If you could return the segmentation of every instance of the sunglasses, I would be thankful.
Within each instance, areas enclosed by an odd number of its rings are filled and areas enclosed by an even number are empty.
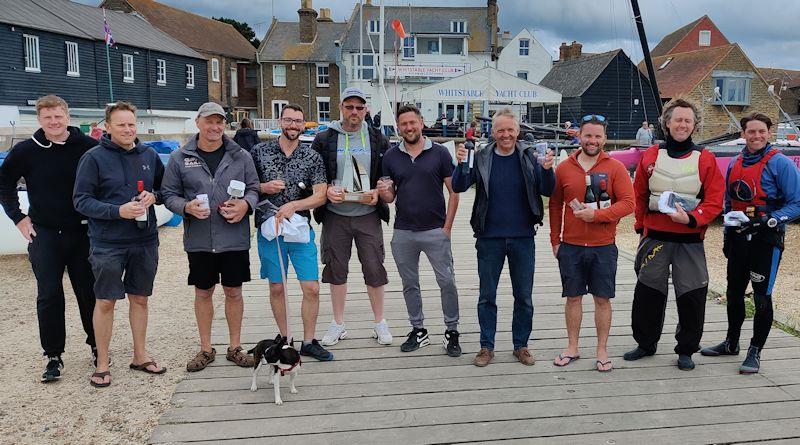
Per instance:
[[[745,179],[740,179],[735,181],[731,184],[729,188],[729,192],[730,196],[739,201],[750,201],[755,198],[756,194],[755,185],[753,184],[749,184]]]
[[[601,122],[605,122],[606,118],[602,115],[598,115],[590,114],[591,115],[586,115],[582,118],[582,122],[586,122],[594,120]]]
[[[343,108],[349,111],[355,110],[360,111],[362,111],[367,108],[363,105],[343,105]]]

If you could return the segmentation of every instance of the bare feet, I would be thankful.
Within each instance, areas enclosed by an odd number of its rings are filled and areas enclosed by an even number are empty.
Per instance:
[[[567,348],[560,354],[554,359],[554,365],[562,367],[568,365],[575,360],[580,359],[580,354],[578,349],[573,349]]]

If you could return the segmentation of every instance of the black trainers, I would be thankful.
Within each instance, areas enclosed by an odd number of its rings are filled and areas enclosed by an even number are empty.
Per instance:
[[[304,342],[301,347],[299,352],[301,355],[308,356],[312,357],[320,361],[331,361],[334,357],[332,353],[324,348],[316,339],[312,339],[311,343],[305,344]]]
[[[97,368],[97,359],[98,355],[97,348],[95,347],[91,347],[92,362],[94,367]],[[109,352],[109,358],[108,356],[109,361],[108,366],[111,367],[113,363],[113,361]]]
[[[739,374],[754,374],[759,372],[760,366],[760,348],[751,345],[748,350],[746,358],[742,364],[739,369]]]
[[[429,346],[430,342],[427,330],[423,328],[413,328],[412,332],[409,332],[407,340],[401,345],[401,352],[411,352],[425,346]]]
[[[686,371],[695,369],[695,364],[689,355],[679,355],[677,362],[677,365],[680,370],[684,370]]]
[[[644,349],[638,346],[633,350],[627,352],[623,355],[623,359],[627,361],[633,361],[638,360],[644,357],[655,355],[655,351],[651,352]]]
[[[45,369],[44,373],[42,374],[41,383],[47,383],[57,381],[62,376],[64,368],[64,364],[59,354],[58,356],[48,356],[48,362]]]
[[[733,348],[731,344],[727,338],[723,342],[717,345],[705,348],[700,351],[701,355],[706,356],[736,355],[738,355],[740,351],[738,342]]]
[[[459,357],[461,354],[461,349],[459,343],[459,339],[460,333],[456,330],[446,330],[444,334],[444,338],[443,345],[446,350],[448,355],[452,357]]]

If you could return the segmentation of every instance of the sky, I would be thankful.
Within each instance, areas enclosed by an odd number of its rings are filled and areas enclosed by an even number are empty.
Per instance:
[[[730,41],[738,43],[757,66],[800,70],[800,7],[797,0],[762,0],[757,3],[746,0],[639,0],[649,45],[651,49],[666,35],[706,14],[711,18]],[[582,43],[585,52],[602,52],[622,48],[635,62],[641,60],[642,55],[629,0],[499,0],[499,29],[511,31],[512,36],[523,28],[528,28],[556,59],[561,42],[569,43],[575,40]],[[262,39],[273,15],[282,21],[298,21],[299,0],[158,0],[163,3],[206,16],[222,16],[248,22]],[[410,3],[416,6],[481,6],[486,4],[486,0],[383,0],[385,6],[406,6]],[[348,19],[357,0],[313,0],[313,8],[331,8],[333,20],[342,21]],[[99,0],[76,0],[81,3],[97,5]],[[381,0],[373,0],[373,4],[378,5]]]

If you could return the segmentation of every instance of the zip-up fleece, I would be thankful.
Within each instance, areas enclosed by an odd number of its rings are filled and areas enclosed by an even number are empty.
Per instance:
[[[91,149],[82,157],[77,169],[73,200],[76,210],[89,218],[89,235],[92,245],[96,247],[126,247],[159,242],[154,207],[148,208],[150,225],[144,229],[137,228],[135,220],[121,218],[119,208],[138,195],[137,184],[139,180],[144,181],[144,189],[155,194],[157,203],[161,203],[160,189],[164,172],[164,167],[156,152],[151,148],[136,141],[134,149],[126,150],[111,141],[105,134],[97,147]]]
[[[243,181],[246,185],[244,200],[248,203],[251,214],[258,202],[259,180],[252,156],[227,136],[222,136],[225,153],[213,177],[205,161],[197,153],[197,145],[198,135],[192,138],[180,149],[173,152],[167,166],[162,189],[165,204],[168,209],[184,218],[184,247],[187,252],[218,252],[249,250],[250,246],[250,219],[246,217],[234,225],[224,219],[218,210],[219,205],[230,199],[227,190],[231,180]],[[198,219],[184,212],[186,204],[200,194],[207,194],[209,199],[210,215],[207,219]]]
[[[596,163],[587,173],[576,159],[581,150],[577,150],[555,169],[556,183],[549,202],[550,238],[553,246],[563,242],[580,246],[605,246],[615,242],[616,228],[619,220],[632,213],[635,206],[632,182],[624,165],[619,161],[612,158],[604,151],[600,152]],[[611,199],[611,207],[595,210],[594,222],[588,223],[575,217],[569,203],[574,199],[583,202],[586,189],[585,178],[587,174],[594,176],[606,175],[606,191]],[[593,181],[593,191],[597,197],[600,190],[598,181]]]

